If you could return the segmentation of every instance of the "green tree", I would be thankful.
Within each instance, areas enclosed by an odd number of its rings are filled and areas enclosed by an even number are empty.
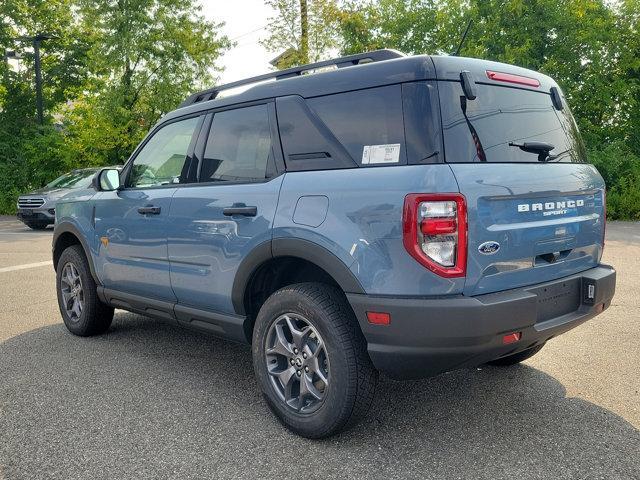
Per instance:
[[[270,52],[282,54],[276,68],[282,69],[317,61],[329,57],[338,46],[337,16],[339,12],[336,0],[265,0],[266,4],[270,6],[276,13],[269,21],[268,28],[269,35],[261,42]]]
[[[3,61],[0,65],[0,173],[4,186],[0,194],[0,212],[13,212],[18,194],[43,184],[67,170],[83,166],[121,163],[160,116],[176,107],[192,90],[211,85],[216,79],[216,60],[231,43],[220,33],[220,25],[203,19],[196,0],[6,0],[0,4],[0,51],[15,49],[23,56],[18,72]],[[44,43],[42,50],[45,106],[45,126],[40,128],[35,121],[35,102],[33,74],[33,58],[27,44],[12,41],[15,37],[44,32],[57,37]]]
[[[175,108],[188,94],[201,87],[209,86],[215,82],[217,69],[215,61],[230,44],[227,38],[219,33],[221,25],[205,20],[200,13],[200,7],[192,0],[80,0],[80,14],[84,27],[92,39],[88,65],[92,73],[89,92],[83,95],[67,110],[68,128],[75,150],[88,156],[87,161],[94,163],[116,163],[124,161],[143,136],[161,115]]]
[[[6,50],[15,50],[21,57],[18,70],[3,60],[0,66],[0,176],[3,180],[3,187],[0,191],[0,212],[14,212],[17,194],[45,183],[65,168],[67,158],[62,134],[51,126],[53,121],[52,114],[57,104],[80,89],[86,78],[84,67],[86,45],[82,40],[77,23],[73,17],[71,0],[50,0],[46,1],[22,0],[13,0],[0,3],[0,51],[3,55]],[[44,42],[42,49],[42,69],[44,85],[46,124],[44,128],[37,126],[36,117],[33,58],[30,43],[16,40],[22,36],[31,36],[38,33],[48,33],[54,35],[55,39]]]
[[[599,0],[472,0],[465,2],[458,0],[377,0],[353,1],[341,12],[341,29],[345,42],[344,51],[348,53],[376,48],[397,48],[408,53],[423,53],[440,54],[454,51],[469,20],[473,20],[473,25],[461,51],[463,55],[505,62],[544,72],[555,78],[567,94],[587,143],[593,147],[630,135],[629,115],[638,98],[631,77],[638,74],[638,0],[626,0],[619,8]],[[636,44],[636,51],[628,49],[630,44]]]
[[[344,53],[352,53],[380,48],[396,48],[407,53],[445,54],[455,51],[467,23],[472,20],[473,24],[460,55],[510,63],[546,73],[559,83],[568,97],[593,161],[603,172],[609,188],[610,214],[615,218],[637,218],[640,205],[640,94],[640,0],[622,0],[618,2],[598,0],[353,0],[342,8],[339,18]]]

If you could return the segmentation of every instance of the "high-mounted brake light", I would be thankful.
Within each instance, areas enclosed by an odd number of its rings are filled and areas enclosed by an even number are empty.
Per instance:
[[[523,85],[535,87],[539,87],[541,83],[537,79],[529,77],[500,72],[491,71],[487,70],[486,73],[487,77],[492,80]]]
[[[448,194],[410,194],[405,197],[403,216],[403,243],[408,253],[420,263],[438,275],[445,277],[460,277],[465,275],[466,271],[467,243],[467,231],[466,202],[463,195],[455,193]]]

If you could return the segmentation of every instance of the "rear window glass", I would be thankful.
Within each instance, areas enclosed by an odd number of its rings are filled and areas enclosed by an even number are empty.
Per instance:
[[[540,161],[557,162],[582,162],[586,160],[584,148],[574,121],[567,107],[560,111],[554,108],[550,96],[546,93],[514,88],[477,84],[477,99],[466,100],[459,82],[439,82],[439,87],[446,158],[446,162],[536,162]],[[540,150],[540,144],[554,147],[550,150]],[[526,143],[534,147],[525,151]]]
[[[406,163],[401,85],[393,85],[382,87],[307,99],[307,104],[318,116],[359,165],[389,165]]]

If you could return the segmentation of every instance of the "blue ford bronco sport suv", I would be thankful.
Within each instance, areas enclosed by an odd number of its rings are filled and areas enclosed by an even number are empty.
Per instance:
[[[251,345],[256,379],[270,409],[292,431],[310,438],[325,437],[350,427],[370,409],[379,371],[395,378],[416,378],[480,364],[511,365],[533,356],[552,338],[597,315],[609,306],[615,290],[615,269],[600,263],[605,233],[605,186],[596,169],[587,163],[580,135],[561,91],[550,77],[514,66],[475,59],[441,56],[406,56],[387,49],[273,73],[197,93],[162,119],[151,131],[121,170],[104,169],[94,177],[93,189],[57,204],[53,251],[59,306],[65,324],[73,334],[85,336],[106,332],[117,307]]]

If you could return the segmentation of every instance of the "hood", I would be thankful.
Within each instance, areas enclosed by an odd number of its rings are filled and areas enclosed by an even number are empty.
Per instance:
[[[44,187],[21,196],[21,197],[32,196],[36,196],[45,197],[49,199],[57,199],[62,197],[72,191],[74,189],[48,189]]]

